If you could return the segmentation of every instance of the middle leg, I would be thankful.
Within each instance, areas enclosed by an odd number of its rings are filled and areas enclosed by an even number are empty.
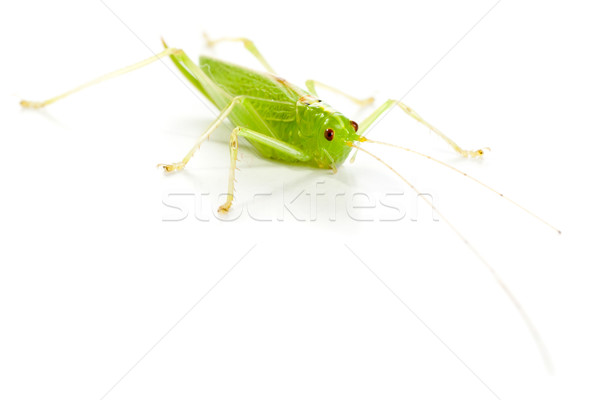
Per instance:
[[[225,203],[220,206],[218,210],[221,213],[227,213],[232,205],[234,196],[234,189],[235,175],[238,152],[238,142],[239,136],[244,137],[250,141],[266,146],[280,154],[301,162],[310,160],[310,156],[298,148],[264,134],[242,127],[238,126],[231,132],[229,145],[230,151],[230,168],[229,172],[227,197]]]
[[[201,136],[197,140],[193,147],[189,151],[181,161],[170,164],[159,164],[158,166],[163,168],[167,172],[176,172],[184,169],[186,165],[200,147],[203,142],[207,140],[216,129],[230,114],[236,107],[244,108],[250,111],[255,112],[251,104],[257,105],[256,104],[268,106],[277,106],[286,105],[286,103],[272,100],[257,98],[250,96],[241,95],[232,98],[225,108],[224,107],[218,116],[209,126]],[[283,146],[276,147],[278,146],[272,143],[275,139],[268,142],[269,146],[278,148]],[[266,124],[263,128],[264,128],[267,133],[269,129]]]
[[[239,105],[244,100],[244,96],[239,96],[233,98],[226,108],[223,109],[218,116],[209,126],[206,130],[197,140],[193,147],[192,147],[181,161],[170,164],[158,164],[158,167],[162,167],[165,172],[174,172],[183,170],[187,164],[204,141],[207,140],[216,129],[227,117],[231,112],[235,106]]]

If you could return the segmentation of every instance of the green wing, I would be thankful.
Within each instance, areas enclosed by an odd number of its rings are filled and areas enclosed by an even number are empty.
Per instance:
[[[208,77],[218,86],[231,96],[247,95],[253,97],[291,103],[295,105],[299,97],[307,94],[305,91],[295,86],[284,80],[269,73],[264,73],[219,60],[211,57],[201,56],[199,66]]]

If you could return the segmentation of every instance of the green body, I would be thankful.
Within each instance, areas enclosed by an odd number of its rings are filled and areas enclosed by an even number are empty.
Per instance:
[[[347,143],[356,141],[359,137],[349,119],[304,90],[270,73],[259,72],[210,57],[201,56],[198,69],[176,56],[172,56],[173,61],[190,82],[209,100],[220,110],[226,109],[238,96],[240,101],[227,116],[234,125],[252,130],[298,149],[301,155],[293,155],[247,137],[246,139],[265,157],[291,163],[301,163],[320,168],[334,168],[345,161],[352,149]],[[324,134],[328,128],[336,132],[333,139],[328,140]]]

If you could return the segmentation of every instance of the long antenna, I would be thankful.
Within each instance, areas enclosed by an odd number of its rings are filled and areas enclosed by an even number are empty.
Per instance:
[[[408,148],[393,144],[364,138],[362,141],[384,145],[396,148],[415,154],[428,159],[446,167],[468,178],[489,190],[497,194],[511,203],[554,230],[560,235],[562,231],[551,224],[534,213],[513,200],[507,197],[502,193],[494,189],[488,185],[462,171],[449,164],[425,154],[419,152]]]
[[[516,308],[527,326],[538,347],[548,371],[553,371],[553,368],[550,356],[540,335],[537,329],[523,307],[501,278],[497,272],[467,239],[433,204],[433,203],[424,196],[418,196],[428,204],[465,244],[471,251],[487,268]],[[346,142],[347,145],[365,153],[377,160],[389,169],[408,185],[417,194],[421,193],[418,189],[403,176],[383,160],[372,153],[360,147],[355,145],[351,142]]]

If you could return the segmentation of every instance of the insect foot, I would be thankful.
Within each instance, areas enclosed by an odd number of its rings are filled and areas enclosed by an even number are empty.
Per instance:
[[[25,108],[33,108],[35,109],[44,107],[44,102],[22,100],[20,103],[21,106]]]
[[[375,99],[374,97],[367,97],[369,98],[361,99],[356,99],[356,103],[361,107],[370,105],[370,104],[374,103]]]
[[[185,165],[185,164],[181,162],[176,162],[178,163],[170,164],[158,164],[157,167],[162,167],[164,171],[164,172],[169,173],[179,171],[184,169]]]
[[[469,150],[462,151],[461,155],[466,158],[482,158],[485,152],[491,151],[492,150],[488,147],[483,147],[485,148],[477,150],[473,151]]]
[[[226,203],[222,205],[218,208],[218,212],[221,214],[227,214],[232,204],[231,202],[226,202]]]

